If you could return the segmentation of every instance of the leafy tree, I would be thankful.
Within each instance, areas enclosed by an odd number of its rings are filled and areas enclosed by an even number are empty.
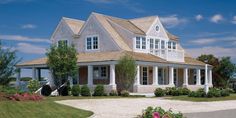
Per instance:
[[[16,54],[16,50],[12,51],[11,48],[3,48],[1,44],[1,40],[0,43],[0,85],[6,85],[12,80],[11,76],[14,75],[15,71],[15,65],[20,61],[17,58]]]
[[[231,79],[235,72],[236,72],[236,68],[235,64],[232,63],[230,59],[230,57],[223,57],[219,59],[215,57],[212,55],[202,55],[197,58],[197,59],[208,64],[212,65],[213,67],[212,71],[213,79],[213,85],[216,87],[226,87],[229,79]]]
[[[136,66],[135,61],[131,56],[127,55],[126,55],[122,57],[121,57],[116,66],[116,73],[117,79],[116,77],[118,87],[120,87],[117,89],[121,89],[118,91],[124,90],[122,89],[128,90],[133,85],[136,74]]]
[[[76,50],[74,46],[68,46],[64,43],[61,43],[58,47],[54,45],[48,50],[46,54],[48,58],[47,63],[47,64],[52,72],[52,73],[54,80],[54,84],[58,87],[59,87],[63,84],[68,81],[68,77],[70,76],[72,77],[76,75],[78,69],[77,62],[77,54]]]

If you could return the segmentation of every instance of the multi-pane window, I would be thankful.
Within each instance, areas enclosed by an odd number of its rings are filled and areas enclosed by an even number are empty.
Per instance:
[[[150,49],[153,49],[154,47],[154,39],[150,39]]]
[[[140,49],[141,41],[140,42],[140,37],[136,37],[136,48],[139,49]]]
[[[92,36],[94,37],[87,37],[86,42],[87,47],[86,45],[87,50],[94,50],[98,49],[98,44],[99,46],[98,41],[98,37],[96,36]]]
[[[58,47],[61,47],[63,45],[67,46],[68,44],[67,40],[59,40],[58,43]]]
[[[146,38],[142,37],[142,49],[146,49]]]
[[[176,49],[176,42],[173,42],[172,44],[172,48],[175,49]]]
[[[168,49],[171,49],[171,43],[172,42],[168,41]]]
[[[158,49],[159,47],[159,39],[155,39],[155,49]]]
[[[165,41],[163,39],[161,42],[161,49],[165,49]]]
[[[94,66],[93,69],[93,75],[94,79],[107,79],[108,77],[108,67],[106,66]]]

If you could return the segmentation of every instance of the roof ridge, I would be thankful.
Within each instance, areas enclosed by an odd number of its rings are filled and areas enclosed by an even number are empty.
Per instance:
[[[130,20],[135,20],[147,18],[152,17],[158,17],[158,15],[151,15],[153,16],[148,16],[135,18],[129,19]]]
[[[72,20],[76,21],[85,22],[85,21],[78,19],[66,17],[62,17],[62,19],[67,20]]]

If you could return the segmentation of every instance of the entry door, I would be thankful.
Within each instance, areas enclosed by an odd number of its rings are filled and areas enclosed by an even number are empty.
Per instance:
[[[148,68],[147,67],[143,67],[143,71],[142,75],[143,79],[142,77],[143,81],[143,85],[147,85],[148,83]]]

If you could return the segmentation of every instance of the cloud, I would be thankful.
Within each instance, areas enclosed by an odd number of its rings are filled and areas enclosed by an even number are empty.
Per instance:
[[[23,29],[33,29],[37,28],[37,26],[33,24],[25,24],[20,27]]]
[[[35,45],[34,45],[27,43],[18,43],[16,49],[17,51],[29,54],[45,54],[46,52],[46,48]]]
[[[17,35],[0,35],[0,40],[7,40],[22,41],[35,42],[39,42],[50,43],[52,42],[48,39],[40,38],[34,38],[25,36]]]
[[[203,19],[203,16],[200,14],[199,14],[195,16],[195,18],[198,22],[199,21]]]
[[[221,14],[215,14],[215,15],[211,17],[210,21],[214,23],[219,23],[221,20],[222,22],[224,18],[223,17]]]
[[[234,16],[232,22],[234,24],[236,24],[236,16]]]
[[[183,18],[180,18],[176,15],[169,15],[171,16],[161,17],[160,18],[161,22],[168,28],[171,28],[177,26],[181,24],[187,23],[187,19]]]
[[[196,39],[189,42],[196,45],[205,45],[213,43],[217,41],[216,39],[212,38],[203,38],[199,39]]]
[[[229,56],[235,61],[236,61],[236,57],[235,52],[236,52],[236,48],[226,48],[217,46],[213,47],[215,46],[207,46],[209,47],[193,48],[186,49],[187,53],[194,57],[197,57],[201,55],[202,54],[212,54],[216,56],[217,57]]]

